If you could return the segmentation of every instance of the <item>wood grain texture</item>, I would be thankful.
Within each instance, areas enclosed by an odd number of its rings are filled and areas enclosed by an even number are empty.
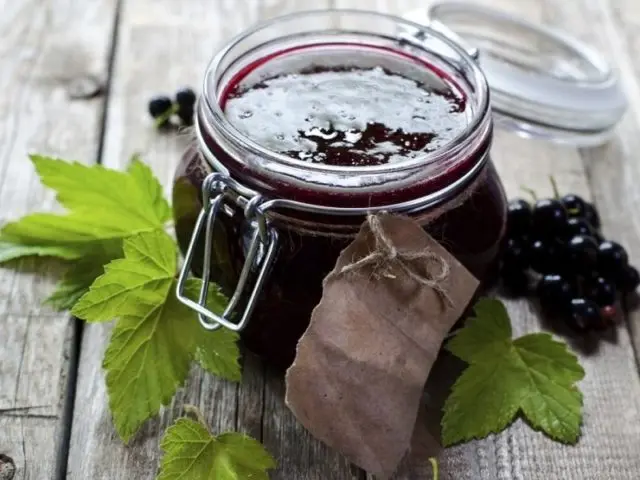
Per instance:
[[[54,209],[53,195],[41,187],[27,156],[31,152],[53,154],[86,162],[95,162],[99,140],[102,99],[72,101],[68,94],[74,82],[88,74],[104,79],[116,0],[72,1],[29,0],[21,2],[0,1],[0,56],[2,63],[0,76],[0,224],[35,210]],[[75,328],[67,314],[60,314],[40,305],[51,289],[59,266],[29,260],[16,263],[0,271],[0,453],[13,458],[17,468],[15,479],[53,479],[63,465],[57,457],[67,426],[64,418],[69,360]]]
[[[263,363],[251,356],[245,358],[244,379],[240,387],[218,379],[195,368],[186,386],[159,418],[150,421],[126,448],[117,437],[111,422],[101,366],[103,353],[109,336],[109,328],[101,325],[87,325],[83,337],[69,459],[68,479],[154,479],[160,455],[159,443],[162,432],[180,414],[185,403],[196,405],[203,411],[213,432],[237,429],[262,439],[266,447],[279,461],[279,468],[272,473],[271,479],[302,479],[310,471],[314,478],[341,480],[351,478],[351,468],[339,455],[309,437],[284,405],[281,376],[265,374]],[[183,85],[199,86],[207,63],[223,42],[258,20],[302,8],[318,8],[329,5],[323,2],[281,1],[214,1],[133,0],[123,3],[111,96],[109,100],[103,164],[113,168],[123,168],[132,152],[140,152],[169,191],[174,169],[188,142],[188,136],[161,135],[154,131],[146,113],[148,97],[157,92],[170,92]]]

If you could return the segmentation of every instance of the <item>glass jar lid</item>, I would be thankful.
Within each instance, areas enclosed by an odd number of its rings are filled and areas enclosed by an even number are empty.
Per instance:
[[[406,14],[405,18],[440,31],[462,45],[477,60],[485,75],[491,90],[491,98],[496,124],[526,137],[540,138],[556,142],[580,146],[591,146],[604,143],[625,112],[627,102],[616,77],[605,59],[586,45],[562,32],[494,9],[463,2],[437,2],[428,9],[419,9]]]

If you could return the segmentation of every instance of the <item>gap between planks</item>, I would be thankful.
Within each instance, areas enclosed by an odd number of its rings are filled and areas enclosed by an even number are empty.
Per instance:
[[[74,332],[73,339],[69,354],[69,371],[66,389],[66,396],[62,416],[63,430],[56,462],[56,480],[65,480],[67,476],[70,445],[78,377],[78,367],[82,342],[84,322],[76,318],[72,318]],[[117,47],[120,15],[122,0],[116,0],[114,11],[109,46],[107,57],[106,75],[103,93],[102,111],[98,128],[98,143],[96,155],[96,163],[101,165],[104,147],[106,120],[108,113],[108,101],[112,87],[113,71]]]

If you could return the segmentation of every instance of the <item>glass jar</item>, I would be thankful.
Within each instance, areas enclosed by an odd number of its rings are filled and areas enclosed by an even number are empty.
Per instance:
[[[489,157],[493,129],[487,82],[472,56],[458,44],[440,32],[397,17],[366,11],[327,10],[292,14],[259,25],[234,39],[216,55],[208,67],[196,117],[196,144],[185,153],[177,169],[173,192],[174,213],[177,237],[186,257],[182,280],[188,271],[216,282],[232,300],[224,314],[210,312],[206,307],[206,290],[196,302],[179,293],[179,299],[198,311],[203,327],[240,329],[246,346],[278,367],[286,367],[292,362],[298,340],[308,326],[311,314],[321,297],[323,279],[334,267],[337,257],[355,236],[367,213],[382,211],[409,215],[482,281],[491,272],[505,227],[506,203],[503,187]],[[286,74],[317,63],[334,68],[344,67],[400,69],[417,81],[444,81],[458,89],[469,117],[462,130],[432,151],[398,161],[367,166],[335,165],[307,161],[269,149],[241,132],[227,117],[223,107],[238,84],[256,85],[264,75]],[[407,33],[419,27],[419,34]]]

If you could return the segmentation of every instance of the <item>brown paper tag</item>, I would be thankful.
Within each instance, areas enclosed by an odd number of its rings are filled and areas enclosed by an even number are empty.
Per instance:
[[[334,269],[325,280],[322,299],[313,312],[310,325],[298,344],[296,359],[286,374],[286,403],[300,422],[316,437],[342,453],[352,462],[380,478],[389,478],[409,448],[425,382],[446,334],[461,315],[477,288],[479,282],[464,267],[417,224],[407,217],[381,214],[377,225],[405,260],[403,266],[397,259],[379,259],[345,273],[344,268],[370,256],[380,246],[366,221],[356,238],[341,254]],[[407,273],[407,267],[428,279],[431,268],[422,257],[427,252],[449,265],[448,275],[439,281],[440,294],[433,288],[424,285]],[[443,295],[451,302],[447,305],[443,300]]]

